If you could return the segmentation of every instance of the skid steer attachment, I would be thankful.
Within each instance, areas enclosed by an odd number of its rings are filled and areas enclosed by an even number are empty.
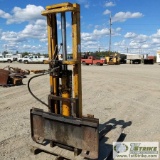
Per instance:
[[[77,151],[83,156],[90,159],[97,159],[98,157],[99,137],[99,133],[97,128],[98,126],[98,120],[96,119],[86,118],[82,118],[64,117],[60,115],[52,113],[45,112],[42,110],[36,109],[32,109],[31,112],[31,131],[32,137],[35,142],[43,144],[44,143],[49,140],[53,142],[58,145],[63,145],[63,147],[67,146],[74,149],[76,155],[78,154]]]
[[[48,111],[44,111],[36,108],[32,108],[30,112],[31,130],[31,135],[33,140],[39,145],[37,148],[44,150],[48,152],[53,153],[54,147],[57,146],[68,149],[74,151],[74,155],[76,156],[80,155],[89,159],[98,159],[99,151],[99,131],[98,133],[99,120],[92,116],[84,117],[82,114],[82,93],[81,70],[81,56],[80,27],[80,6],[77,4],[65,3],[53,5],[46,7],[46,10],[42,12],[42,15],[46,16],[47,20],[48,38],[49,65],[49,70],[42,73],[31,78],[28,82],[28,88],[33,97],[48,107]],[[30,81],[34,78],[46,74],[50,74],[50,93],[48,96],[48,104],[44,103],[33,94],[30,88]],[[72,35],[72,46],[73,60],[67,60],[67,41],[66,34],[67,36],[66,21],[66,14],[70,14],[71,19],[72,23],[72,33],[68,35]],[[61,34],[57,30],[57,14],[60,14],[61,20]],[[62,49],[63,60],[59,60],[58,57],[61,47]],[[60,50],[58,47],[58,41],[59,33],[61,36],[62,42],[60,45]],[[48,141],[50,145],[50,149],[42,148]],[[56,155],[61,156],[61,151]]]

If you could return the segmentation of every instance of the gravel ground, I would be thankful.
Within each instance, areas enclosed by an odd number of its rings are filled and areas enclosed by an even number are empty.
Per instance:
[[[155,64],[153,65],[135,65],[123,64],[125,65],[113,66],[82,66],[83,102],[83,114],[86,115],[87,113],[94,114],[96,118],[99,118],[101,124],[110,122],[116,124],[124,125],[124,132],[126,136],[124,141],[156,141],[160,141],[160,98],[160,65]],[[23,80],[24,85],[4,88],[0,86],[0,156],[0,160],[42,160],[55,159],[55,157],[45,153],[41,153],[36,156],[30,153],[30,146],[32,143],[30,136],[30,123],[29,112],[32,107],[45,109],[45,107],[33,98],[29,93],[26,86],[29,77],[33,76],[33,73]],[[39,97],[47,103],[47,96],[49,93],[49,76],[45,75],[32,81],[31,85],[34,92]],[[0,69],[8,65],[15,67],[19,67],[23,69],[48,69],[48,64],[24,64],[14,63],[10,64],[4,63],[0,63]]]

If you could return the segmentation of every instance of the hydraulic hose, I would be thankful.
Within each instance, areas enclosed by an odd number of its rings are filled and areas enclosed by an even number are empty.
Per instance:
[[[28,81],[28,85],[26,86],[28,86],[28,90],[33,97],[38,101],[44,105],[48,107],[49,107],[48,104],[47,104],[40,99],[36,96],[35,97],[35,93],[34,95],[32,91],[31,92],[30,84],[31,80],[32,80],[37,77],[38,77],[49,74],[51,72],[48,71],[43,73],[42,73],[31,77]]]
[[[38,101],[44,105],[48,107],[49,107],[48,104],[47,104],[36,96],[35,97],[35,93],[34,95],[32,91],[31,92],[30,84],[31,80],[33,80],[35,78],[45,75],[52,73],[57,69],[59,69],[59,67],[56,67],[50,70],[46,70],[46,71],[42,73],[31,77],[28,81],[28,86],[27,84],[28,90],[33,97]]]

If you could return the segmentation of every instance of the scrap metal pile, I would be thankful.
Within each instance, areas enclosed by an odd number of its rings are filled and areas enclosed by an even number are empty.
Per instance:
[[[0,85],[4,87],[17,85],[21,85],[23,84],[22,79],[25,78],[27,77],[25,76],[30,74],[30,71],[28,70],[23,70],[19,68],[9,67],[11,66],[6,66],[5,68],[1,69],[0,70]]]

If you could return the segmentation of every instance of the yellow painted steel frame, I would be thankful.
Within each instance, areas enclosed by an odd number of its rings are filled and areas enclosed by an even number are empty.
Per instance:
[[[36,148],[59,156],[63,156],[68,159],[62,152],[64,151],[60,150],[58,151],[55,145],[66,149],[70,149],[74,151],[74,155],[70,159],[75,159],[75,156],[81,155],[83,157],[90,159],[98,159],[99,153],[99,132],[98,128],[99,124],[99,120],[90,115],[86,117],[82,116],[82,95],[81,72],[81,55],[80,26],[80,6],[77,4],[65,3],[53,5],[46,7],[46,10],[42,12],[42,15],[45,15],[47,19],[48,41],[48,47],[50,74],[50,93],[48,96],[48,107],[50,111],[46,112],[40,109],[36,108],[31,109],[30,113],[31,125],[31,135],[33,140],[37,143]],[[72,20],[72,46],[73,60],[67,60],[66,51],[66,18],[64,12],[70,12]],[[62,49],[64,57],[63,56],[64,60],[58,60],[58,41],[57,22],[56,18],[58,13],[63,13],[61,14],[62,42]],[[51,148],[46,147],[46,143],[50,142]],[[70,70],[69,64],[72,68]]]
[[[73,98],[77,98],[78,100],[78,104],[76,107],[76,117],[81,118],[82,116],[82,98],[81,69],[81,59],[80,61],[81,56],[80,54],[81,50],[80,31],[80,8],[79,4],[63,3],[62,4],[47,6],[45,11],[42,12],[42,15],[46,16],[47,18],[48,41],[48,47],[49,59],[57,59],[58,61],[58,52],[57,45],[58,47],[57,27],[57,23],[56,14],[58,13],[67,12],[71,12],[72,18],[72,45],[73,59],[72,61],[68,61],[66,60],[62,62],[62,64],[71,65],[73,66],[73,94],[72,94],[68,92],[67,94],[67,87],[66,90],[62,95],[63,98],[70,98],[70,95],[73,95]],[[56,78],[51,75],[50,76],[50,80],[51,94],[58,96],[59,88],[59,78]],[[66,116],[70,116],[70,104],[63,101],[62,106],[62,115]],[[60,114],[60,103],[56,101],[53,105],[51,111],[57,114]],[[67,78],[62,76],[62,86],[66,84]]]

